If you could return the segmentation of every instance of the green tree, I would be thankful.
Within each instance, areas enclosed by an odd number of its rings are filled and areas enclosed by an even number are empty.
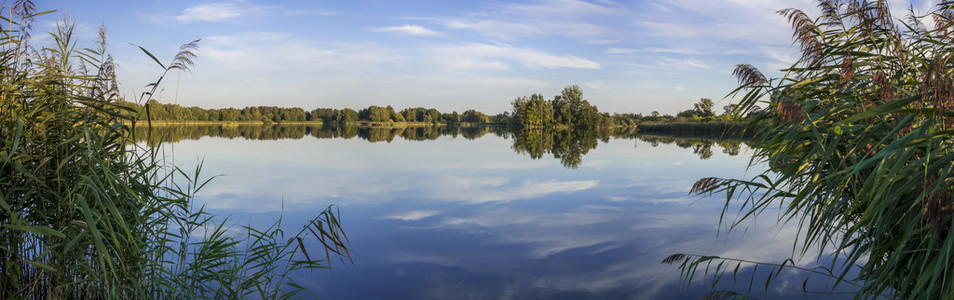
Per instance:
[[[730,116],[734,115],[737,109],[738,105],[736,104],[729,104],[723,107],[723,116]]]
[[[374,122],[386,122],[391,120],[391,112],[388,111],[388,109],[378,106],[371,106],[366,109],[363,109],[359,114],[359,119]],[[390,110],[393,111],[393,108]]]
[[[357,122],[359,120],[358,113],[358,112],[354,110],[349,108],[345,108],[338,111],[338,116],[337,114],[336,121],[339,123]]]
[[[698,116],[703,117],[709,117],[714,115],[713,108],[714,105],[711,99],[707,98],[701,98],[699,102],[694,105],[694,110]]]
[[[433,123],[439,122],[440,118],[440,112],[437,110],[433,108],[426,110],[423,119],[424,122]]]
[[[389,119],[396,122],[404,122],[404,118],[397,113],[391,105],[388,105],[386,108],[388,116]]]

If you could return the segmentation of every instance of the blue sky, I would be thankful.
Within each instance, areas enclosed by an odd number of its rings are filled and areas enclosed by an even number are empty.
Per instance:
[[[362,108],[371,105],[392,105],[397,108],[422,106],[457,112],[472,108],[491,114],[509,110],[512,99],[536,92],[550,98],[568,85],[580,85],[586,98],[605,112],[677,113],[703,97],[715,99],[718,109],[731,99],[721,100],[736,84],[730,73],[737,63],[750,63],[769,73],[790,64],[796,58],[788,23],[774,11],[792,6],[815,13],[813,0],[646,0],[624,1],[600,0],[445,1],[433,0],[397,1],[379,0],[321,1],[103,1],[46,1],[37,4],[40,10],[59,9],[55,16],[45,15],[36,26],[36,31],[48,31],[67,14],[75,23],[80,46],[92,45],[99,25],[105,24],[124,94],[133,99],[162,70],[130,43],[143,46],[164,60],[171,59],[181,44],[202,38],[194,72],[169,76],[159,101],[210,108],[261,105],[344,108]],[[901,17],[908,5],[925,12],[932,5],[929,0],[890,0],[896,17]],[[49,39],[35,33],[37,44]]]

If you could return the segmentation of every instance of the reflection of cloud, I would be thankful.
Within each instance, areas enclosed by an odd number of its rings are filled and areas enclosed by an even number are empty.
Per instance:
[[[611,163],[610,161],[604,160],[594,160],[592,161],[584,162],[582,167],[591,168],[604,168],[610,165]]]
[[[499,231],[493,235],[499,237],[495,243],[512,244],[524,244],[532,246],[527,255],[535,259],[543,259],[555,254],[570,250],[598,246],[604,246],[594,252],[602,252],[619,247],[618,242],[626,240],[625,234],[618,232],[608,232],[594,233],[586,230],[587,227],[616,221],[622,218],[621,212],[614,207],[608,206],[585,206],[577,211],[529,214],[524,211],[505,209],[486,211],[474,216],[450,218],[444,221],[445,226],[456,227],[466,227],[474,225]]]
[[[687,197],[658,198],[647,198],[624,196],[608,196],[607,199],[614,202],[636,202],[650,204],[664,204],[668,203],[683,204],[689,205],[695,201]]]
[[[590,189],[598,186],[598,181],[592,180],[568,181],[547,180],[547,181],[526,180],[515,186],[505,187],[505,182],[498,178],[488,179],[446,178],[444,184],[444,191],[439,192],[434,198],[461,201],[469,203],[481,203],[536,198],[555,193],[570,193]]]
[[[640,191],[645,194],[658,196],[661,195],[671,195],[675,194],[684,195],[688,195],[688,193],[694,180],[685,180],[685,178],[679,178],[679,180],[670,180],[659,178],[650,183],[646,183],[647,178],[633,178],[632,183],[625,186],[628,188],[633,188]]]
[[[415,221],[423,219],[437,214],[440,212],[428,210],[420,210],[418,211],[412,211],[401,214],[393,215],[385,217],[387,219],[394,219],[404,221]]]
[[[465,266],[464,262],[453,259],[443,255],[434,255],[411,253],[400,253],[392,256],[389,260],[390,262],[395,264],[408,263],[425,263],[448,267],[456,267]]]
[[[568,170],[546,160],[531,161],[510,152],[508,139],[489,137],[476,142],[446,139],[423,143],[399,140],[387,145],[355,140],[286,140],[275,142],[214,139],[176,143],[177,157],[195,157],[189,151],[208,154],[206,169],[230,174],[209,184],[202,194],[208,205],[240,212],[276,211],[284,194],[286,211],[322,207],[329,201],[341,204],[349,237],[371,268],[392,268],[412,280],[399,291],[450,299],[471,292],[484,298],[519,299],[543,295],[577,295],[581,298],[685,298],[703,293],[696,283],[688,293],[680,283],[677,268],[659,263],[666,256],[683,251],[779,262],[789,256],[795,232],[771,226],[755,226],[717,237],[718,215],[724,202],[722,197],[705,198],[687,207],[686,190],[703,171],[713,170],[714,176],[742,173],[745,158],[717,158],[709,161],[687,160],[685,168],[673,168],[667,163],[690,153],[676,148],[638,148],[668,155],[621,155],[634,151],[630,141],[614,141],[589,154],[593,161],[613,161],[602,171]],[[395,222],[380,219],[419,221],[421,226],[373,226]],[[758,225],[775,225],[770,217]],[[371,226],[348,226],[362,221]],[[279,146],[283,155],[273,155]],[[355,296],[342,298],[381,298]]]
[[[637,200],[637,199],[633,197],[619,196],[608,196],[607,198],[611,201],[615,202],[628,201],[632,201]]]

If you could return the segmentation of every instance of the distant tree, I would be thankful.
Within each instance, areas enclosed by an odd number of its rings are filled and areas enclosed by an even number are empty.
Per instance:
[[[689,119],[690,119],[699,115],[699,111],[698,111],[694,109],[688,109],[677,113],[676,117],[680,118]]]
[[[473,109],[465,110],[461,115],[461,121],[471,123],[488,123],[488,117],[482,113],[479,112]]]
[[[338,114],[338,112],[336,109],[324,108],[319,108],[312,111],[311,114],[313,120],[320,120],[324,122],[331,122],[335,121]]]
[[[371,106],[366,109],[362,110],[363,114],[359,114],[360,119],[369,121],[374,122],[386,122],[391,120],[391,113],[385,108],[378,106]]]
[[[418,107],[420,108],[407,108],[401,111],[401,113],[404,117],[407,122],[423,122],[425,110],[426,109]]]
[[[440,118],[440,114],[441,115],[439,111],[433,108],[426,110],[425,115],[423,119],[424,122],[433,123],[439,122]]]
[[[712,109],[714,105],[711,99],[707,98],[701,98],[699,102],[694,105],[694,110],[696,111],[696,115],[702,117],[707,117],[715,115]]]
[[[403,114],[397,113],[396,112],[392,114],[391,118],[396,122],[406,122],[406,119],[405,119]]]
[[[397,122],[403,122],[403,116],[402,116],[400,121],[398,121],[396,116],[398,115],[394,109],[391,105],[387,105],[389,106],[386,106],[386,111],[390,120]]]
[[[341,123],[350,122],[354,122],[359,120],[358,116],[358,112],[354,110],[349,108],[344,108],[346,109],[339,110],[336,119],[337,122]]]
[[[729,104],[725,106],[724,105],[723,110],[724,110],[723,115],[728,116],[730,116],[734,114],[738,106],[737,104]]]

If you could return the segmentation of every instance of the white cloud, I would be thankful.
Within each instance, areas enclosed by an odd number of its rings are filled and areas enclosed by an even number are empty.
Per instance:
[[[312,15],[315,16],[331,16],[340,14],[340,12],[329,10],[325,10],[303,9],[291,9],[285,11],[286,14],[292,16]]]
[[[532,36],[544,34],[544,30],[540,27],[529,24],[514,22],[495,20],[468,21],[464,20],[443,20],[444,26],[453,29],[457,29],[470,30],[486,36],[503,39],[512,39],[523,36]]]
[[[601,90],[607,89],[607,83],[600,81],[596,82],[585,82],[581,83],[582,86],[588,88],[588,89]],[[589,167],[604,167],[608,165],[608,161],[593,161],[591,162],[584,163],[584,166]]]
[[[567,16],[594,15],[619,15],[621,12],[612,5],[605,6],[578,0],[546,0],[531,4],[513,4],[509,3],[500,5],[502,10],[518,15],[527,15],[552,16],[556,15]]]
[[[616,5],[602,5],[573,0],[547,0],[530,3],[504,3],[488,6],[494,11],[487,13],[473,14],[469,17],[434,19],[448,28],[468,30],[472,31],[483,36],[507,40],[518,40],[526,38],[540,38],[544,36],[564,36],[573,37],[585,43],[596,44],[614,43],[619,41],[616,28],[611,26],[604,26],[606,18],[626,18],[629,13]]]
[[[441,34],[436,31],[421,26],[413,25],[406,25],[378,28],[373,29],[370,31],[379,32],[393,32],[407,34],[411,35],[426,36],[433,36]]]
[[[635,53],[639,50],[634,49],[622,48],[613,47],[606,50],[605,53],[610,54],[630,54]]]
[[[204,21],[220,21],[235,18],[240,16],[243,14],[243,10],[230,3],[212,3],[208,4],[201,4],[185,9],[182,14],[176,17],[177,20],[181,22]]]
[[[591,60],[570,55],[562,56],[552,54],[539,50],[515,47],[507,45],[495,45],[479,43],[464,43],[466,44],[442,46],[434,49],[437,59],[443,61],[445,69],[490,69],[501,70],[510,69],[506,61],[517,63],[529,68],[552,68],[600,69],[601,65],[597,62]]]

